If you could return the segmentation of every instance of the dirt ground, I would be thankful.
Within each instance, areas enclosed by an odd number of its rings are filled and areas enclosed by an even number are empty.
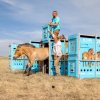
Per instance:
[[[64,76],[52,76],[45,75],[39,72],[40,73],[32,74],[32,75],[28,77],[23,75],[23,73],[18,73],[20,72],[14,73],[9,70],[8,64],[9,66],[8,59],[0,58],[0,100],[100,100],[100,79],[84,79],[82,80],[70,77]]]

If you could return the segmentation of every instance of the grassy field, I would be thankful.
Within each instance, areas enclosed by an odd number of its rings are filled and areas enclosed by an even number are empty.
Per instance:
[[[0,100],[100,100],[100,79],[82,79],[84,80],[76,79],[71,77],[63,76],[55,76],[53,77],[39,73],[34,74],[28,77],[23,75],[24,74],[20,72],[16,72],[16,73],[10,71],[8,66],[9,64],[8,59],[4,58],[0,58]]]

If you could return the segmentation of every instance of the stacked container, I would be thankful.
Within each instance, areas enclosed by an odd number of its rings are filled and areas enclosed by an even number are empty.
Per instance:
[[[28,59],[27,58],[23,56],[15,60],[16,59],[13,59],[14,54],[17,48],[18,44],[11,44],[9,47],[9,61],[10,59],[9,65],[10,69],[14,71],[19,70],[25,70],[25,68],[28,62]],[[39,71],[39,65],[37,61],[35,61],[34,65],[33,63],[32,71],[35,72]],[[36,42],[30,41],[30,45],[31,44],[38,48],[40,47],[40,43],[38,42]]]
[[[98,37],[95,36],[97,35],[91,35],[77,34],[73,34],[75,35],[70,35],[68,39],[69,43],[68,41],[69,45],[68,50],[68,76],[71,76],[79,78],[94,78],[98,76],[100,74],[99,69],[100,65],[99,64],[97,68],[96,64],[97,65],[96,63],[100,63],[100,60],[97,60],[96,57],[96,52],[100,52],[99,49],[100,51],[100,38]],[[98,68],[98,72],[97,70]]]

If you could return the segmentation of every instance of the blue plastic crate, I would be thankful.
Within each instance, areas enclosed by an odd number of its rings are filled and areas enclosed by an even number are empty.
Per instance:
[[[30,44],[34,45],[36,48],[40,48],[40,42],[30,41]]]
[[[88,52],[91,48],[94,52],[94,54],[96,50],[95,49],[96,41],[95,43],[96,39],[95,37],[86,37],[82,36],[84,37],[80,37],[80,45],[79,50],[80,48],[80,60],[82,60],[82,55],[84,52]]]
[[[100,78],[100,58],[96,58],[96,78]],[[97,37],[96,40],[96,53],[100,53],[100,37]]]
[[[13,59],[13,56],[15,52],[18,45],[16,44],[11,44],[9,47],[9,57],[10,63],[9,61],[9,66],[11,70],[24,70],[25,69],[25,65],[24,67],[25,64],[25,61],[23,57],[21,57],[16,60]]]
[[[69,41],[65,40],[65,53],[68,54],[68,42]]]
[[[96,40],[96,52],[100,52],[100,37],[97,37]]]
[[[59,67],[59,71],[60,75],[65,75],[65,61],[60,61]]]
[[[53,53],[54,40],[50,39],[52,40],[49,40],[49,50],[50,60],[53,60],[52,55],[53,55],[52,51]],[[64,40],[61,40],[62,48],[62,52],[64,56],[67,52],[68,54],[68,45],[66,48],[65,42],[68,42]]]
[[[54,61],[49,61],[49,75],[53,76],[57,73],[56,72],[54,65]]]
[[[88,54],[89,50],[92,50],[94,53],[95,55],[95,53],[100,51],[100,38],[98,37],[95,36],[97,35],[91,35],[77,34],[73,34],[75,35],[70,35],[68,39],[68,45],[69,43],[68,48],[68,76],[71,76],[79,78],[99,78],[100,76],[100,71],[99,73],[100,65],[99,67],[100,59],[99,61],[95,60],[95,56],[91,56],[91,59],[85,56],[84,58],[84,53],[87,54]]]
[[[48,25],[44,25],[42,28],[42,42],[44,43],[48,43],[50,38],[52,38],[52,37],[48,31],[52,31],[53,32],[52,28]]]
[[[72,61],[68,61],[68,76],[77,77],[78,79],[78,61],[76,60],[77,61],[73,60],[70,60]]]
[[[72,60],[74,61],[70,60],[72,61],[68,61],[68,76],[72,76],[78,78],[95,78],[95,73],[96,71],[95,72],[96,68],[95,65],[95,61],[82,61],[74,60],[76,61]]]
[[[68,38],[68,53],[69,55],[78,54],[78,49],[77,51],[78,47],[78,34],[73,34],[75,35],[70,35]]]
[[[28,60],[26,57],[21,57],[15,60],[14,61],[13,56],[15,52],[18,45],[19,44],[12,44],[8,47],[10,47],[9,50],[9,55],[10,65],[9,65],[11,70],[24,70],[27,64]],[[38,61],[35,61],[35,62],[32,67],[32,71],[36,72],[39,71],[39,65]],[[40,47],[40,43],[39,42],[35,42],[31,41],[30,43],[38,48]]]
[[[65,75],[68,75],[68,61],[65,61]]]
[[[94,62],[96,63],[96,78],[100,78],[100,61],[99,61]]]
[[[95,78],[96,77],[95,74],[96,70],[95,61],[80,61],[79,75],[79,78]]]
[[[54,40],[50,39],[49,42],[49,75],[55,75],[54,61],[54,56],[52,52],[53,52],[53,50]],[[66,75],[68,73],[67,68],[68,70],[67,66],[68,68],[68,64],[66,59],[62,57],[62,58],[59,63],[59,71],[61,75]],[[63,56],[67,55],[65,54],[69,52],[67,52],[68,50],[68,41],[64,40],[61,40],[62,46],[62,48]],[[67,46],[66,44],[67,42]]]

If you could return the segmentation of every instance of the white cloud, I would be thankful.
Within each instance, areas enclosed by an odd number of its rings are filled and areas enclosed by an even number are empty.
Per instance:
[[[10,5],[14,6],[16,2],[16,0],[1,0],[1,1]]]

